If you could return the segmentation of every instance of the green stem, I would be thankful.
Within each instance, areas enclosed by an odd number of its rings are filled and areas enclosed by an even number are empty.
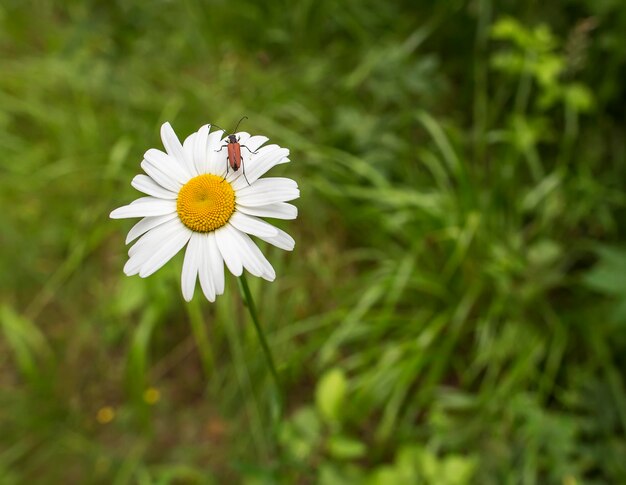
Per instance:
[[[265,335],[260,325],[255,304],[244,273],[238,280],[240,289],[253,322],[259,339],[265,355],[266,360],[270,369],[274,382],[276,390],[277,412],[278,417],[282,412],[282,395],[280,383],[272,354],[267,342]]]

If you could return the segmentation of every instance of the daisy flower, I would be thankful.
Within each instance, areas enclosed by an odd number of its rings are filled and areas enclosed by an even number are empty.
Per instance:
[[[211,301],[224,292],[224,264],[233,275],[241,276],[244,269],[253,275],[272,281],[276,278],[274,269],[250,236],[254,237],[285,250],[292,251],[295,243],[292,237],[260,218],[296,219],[297,208],[287,202],[299,197],[299,190],[296,182],[288,178],[262,176],[275,165],[289,162],[289,150],[275,145],[264,145],[269,139],[264,136],[253,136],[244,132],[237,132],[244,166],[237,171],[227,170],[227,153],[223,130],[211,132],[208,124],[186,138],[182,145],[170,124],[166,122],[161,128],[161,137],[166,152],[150,148],[145,154],[141,166],[145,173],[135,176],[131,183],[132,187],[147,195],[111,212],[110,217],[115,219],[142,217],[140,221],[131,228],[126,239],[127,244],[139,238],[128,250],[129,258],[124,267],[125,274],[146,277],[157,271],[186,246],[181,279],[182,295],[187,302],[192,299],[198,278],[205,297]],[[246,180],[241,169],[245,168]]]

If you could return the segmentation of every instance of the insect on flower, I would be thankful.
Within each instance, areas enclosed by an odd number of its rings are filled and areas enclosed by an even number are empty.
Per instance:
[[[291,236],[261,218],[296,219],[298,209],[288,202],[299,197],[298,185],[294,180],[282,177],[265,177],[266,173],[275,166],[289,162],[289,150],[274,144],[266,144],[268,137],[241,132],[230,135],[239,148],[239,141],[250,150],[248,171],[244,180],[238,170],[242,163],[240,152],[229,153],[228,162],[225,152],[218,149],[224,140],[223,130],[212,131],[209,125],[203,126],[181,143],[168,122],[161,127],[161,135],[165,150],[148,149],[140,166],[146,172],[135,177],[130,185],[146,195],[131,203],[115,210],[109,216],[113,218],[143,218],[129,231],[126,243],[137,240],[128,252],[129,258],[124,268],[125,274],[146,277],[154,273],[186,246],[181,278],[182,293],[185,300],[191,300],[198,280],[206,298],[211,301],[224,292],[224,264],[234,276],[241,276],[244,269],[253,275],[273,282],[276,273],[251,236],[284,250],[291,251],[296,243]],[[228,166],[234,169],[229,174]]]
[[[228,174],[229,165],[235,173],[241,167],[244,178],[249,186],[250,184],[246,175],[242,157],[241,156],[241,148],[245,148],[252,154],[257,154],[257,151],[253,151],[245,145],[240,144],[240,138],[235,134],[240,123],[248,117],[244,116],[238,122],[233,133],[226,136],[228,140],[227,144],[221,146],[218,152],[227,147],[228,152],[227,159],[226,173]]]

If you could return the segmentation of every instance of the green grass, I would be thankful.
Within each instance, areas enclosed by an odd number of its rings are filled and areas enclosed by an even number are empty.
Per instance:
[[[443,2],[308,1],[236,2],[16,2],[0,5],[0,433],[0,483],[181,483],[460,484],[596,484],[626,482],[626,367],[625,130],[623,36],[626,12],[619,1],[563,0],[554,4],[507,5],[487,0]],[[108,220],[109,211],[136,198],[130,182],[146,149],[159,146],[158,126],[168,119],[182,138],[208,121],[228,128],[246,114],[245,131],[262,133],[291,150],[292,163],[273,170],[299,181],[298,220],[278,224],[297,239],[294,253],[264,248],[278,275],[274,283],[248,279],[282,381],[285,412],[277,425],[273,419],[275,396],[272,375],[233,276],[218,301],[184,303],[179,290],[181,255],[148,280],[123,276],[125,234],[133,222]],[[158,389],[158,402],[145,398],[148,389]]]

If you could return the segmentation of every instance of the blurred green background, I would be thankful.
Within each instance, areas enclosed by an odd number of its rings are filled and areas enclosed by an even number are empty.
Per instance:
[[[223,484],[583,484],[626,483],[626,191],[626,7],[622,0],[564,0],[553,2],[323,0],[279,1],[2,1],[0,13],[0,483]],[[287,409],[278,423],[272,419],[273,386],[258,341],[232,275],[215,305],[198,298],[186,305],[180,294],[181,255],[148,280],[123,275],[125,233],[134,222],[108,220],[109,211],[138,197],[129,184],[147,148],[160,147],[159,125],[169,119],[182,139],[207,121],[228,127],[247,114],[244,129],[290,148],[292,163],[272,170],[300,182],[299,219],[279,224],[297,240],[293,254],[264,247],[279,274],[275,283],[253,280],[253,290],[284,387]]]

